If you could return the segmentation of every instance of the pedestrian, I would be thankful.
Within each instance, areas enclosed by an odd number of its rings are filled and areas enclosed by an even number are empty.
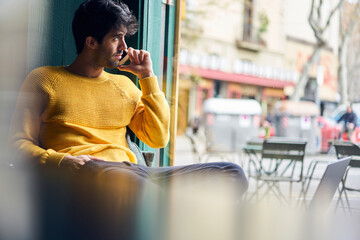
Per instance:
[[[338,119],[338,123],[342,122],[343,123],[343,127],[341,132],[340,133],[339,138],[341,139],[344,133],[347,133],[347,140],[349,140],[350,142],[351,136],[357,125],[357,117],[355,113],[353,111],[351,105],[349,105],[348,107],[347,105],[346,112]]]

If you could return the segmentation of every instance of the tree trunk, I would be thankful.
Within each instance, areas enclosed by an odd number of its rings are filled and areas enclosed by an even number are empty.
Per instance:
[[[303,67],[299,78],[294,91],[293,95],[291,96],[291,100],[299,101],[304,91],[308,78],[309,73],[313,64],[318,58],[320,54],[321,49],[326,45],[326,41],[323,36],[323,34],[330,24],[331,20],[335,13],[341,6],[345,0],[339,0],[334,8],[330,12],[327,18],[325,25],[321,26],[323,22],[322,19],[321,13],[323,9],[323,0],[319,0],[317,5],[315,0],[311,0],[311,9],[308,21],[314,33],[317,42],[312,53],[311,57],[308,61]],[[315,17],[314,15],[314,11],[318,11]]]
[[[338,55],[339,62],[338,71],[338,79],[340,86],[341,104],[349,104],[349,100],[348,67],[347,59],[348,53],[349,43],[355,29],[357,25],[360,13],[360,2],[358,1],[351,15],[346,15],[346,18],[350,19],[349,23],[347,24],[347,28],[343,27],[344,17],[344,12],[341,10],[339,15],[341,24],[340,29],[341,34],[340,36],[340,40]]]
[[[308,76],[312,66],[313,66],[313,64],[318,58],[322,47],[318,45],[316,45],[310,58],[307,63],[303,66],[299,79],[295,87],[294,92],[291,97],[291,100],[298,101],[300,100],[301,96],[303,96],[304,90],[309,76]]]

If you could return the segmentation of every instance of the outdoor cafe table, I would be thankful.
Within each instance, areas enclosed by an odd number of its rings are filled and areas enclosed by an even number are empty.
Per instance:
[[[244,152],[248,155],[248,173],[249,177],[255,177],[256,180],[261,180],[265,182],[261,186],[267,183],[269,184],[267,193],[274,188],[278,189],[277,194],[280,194],[280,189],[276,183],[283,181],[292,183],[293,182],[303,182],[303,165],[305,152],[306,140],[302,139],[295,139],[275,137],[276,138],[262,139],[251,139],[243,148]],[[300,165],[300,169],[295,167]],[[252,172],[253,168],[255,172]]]

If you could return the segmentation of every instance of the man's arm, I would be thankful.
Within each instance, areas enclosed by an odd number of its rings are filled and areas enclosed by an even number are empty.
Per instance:
[[[147,144],[151,147],[157,148],[164,147],[168,143],[169,135],[170,112],[168,104],[163,93],[160,89],[158,85],[157,79],[154,75],[152,67],[152,62],[150,57],[150,53],[142,50],[135,50],[129,47],[128,53],[131,63],[126,66],[123,65],[118,68],[121,70],[130,72],[138,76],[142,92],[142,95],[129,126],[139,139]]]
[[[44,88],[44,74],[41,69],[37,69],[30,73],[24,82],[19,93],[17,104],[13,116],[9,133],[9,139],[11,146],[11,150],[22,160],[31,161],[32,163],[53,164],[59,164],[62,159],[66,154],[62,153],[58,153],[52,149],[46,150],[40,147],[39,137],[41,122],[41,116],[46,106],[49,97]]]
[[[168,143],[169,133],[169,108],[167,102],[163,93],[159,89],[157,81],[155,77],[151,79],[141,79],[140,84],[142,88],[142,96],[140,101],[137,107],[129,126],[139,139],[147,144],[151,147],[155,148],[159,148],[164,147]]]
[[[49,97],[46,82],[46,74],[40,69],[36,69],[28,75],[20,91],[16,107],[14,111],[9,133],[9,138],[10,148],[14,155],[20,160],[26,163],[37,164],[46,164],[70,168],[76,170],[88,160],[100,160],[90,156],[74,156],[64,153],[59,153],[52,149],[45,149],[40,146],[39,135],[40,137],[41,119],[42,113],[43,113],[49,100]]]
[[[346,113],[342,115],[337,121],[337,123],[341,122],[343,119]]]

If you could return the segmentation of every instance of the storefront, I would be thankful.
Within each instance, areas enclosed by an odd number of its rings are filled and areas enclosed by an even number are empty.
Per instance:
[[[198,81],[192,83],[192,88],[196,88],[194,102],[189,101],[188,105],[195,104],[195,111],[189,113],[189,117],[196,116],[200,116],[202,112],[202,102],[206,99],[212,97],[246,99],[254,99],[260,102],[267,107],[272,106],[276,101],[287,98],[284,92],[285,87],[291,86],[295,85],[293,81],[276,79],[272,79],[264,77],[233,73],[229,73],[217,70],[206,69],[198,67],[193,67],[185,65],[180,65],[179,69],[180,79],[187,79],[188,83],[192,81],[188,79],[197,79]],[[180,84],[180,89],[182,88],[182,84]]]

